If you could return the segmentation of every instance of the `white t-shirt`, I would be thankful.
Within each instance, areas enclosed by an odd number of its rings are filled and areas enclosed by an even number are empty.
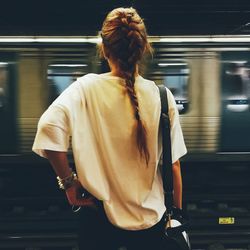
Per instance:
[[[161,108],[159,90],[153,81],[147,80],[140,76],[136,77],[135,88],[139,104],[140,116],[147,130],[147,141],[150,154],[150,160],[147,167],[145,160],[141,158],[137,147],[135,130],[136,122],[133,108],[125,87],[125,82],[122,78],[105,73],[106,74],[88,74],[78,79],[67,88],[50,106],[41,117],[39,123],[33,147],[33,151],[46,158],[45,149],[49,150],[66,152],[69,147],[69,139],[72,135],[72,148],[78,177],[83,187],[98,199],[103,201],[105,211],[111,223],[124,229],[137,230],[148,228],[157,223],[162,217],[165,211],[163,190],[161,177],[158,165],[162,149],[161,139],[158,132]],[[186,149],[180,125],[178,112],[173,95],[167,88],[171,129],[172,151],[173,163],[186,153]]]

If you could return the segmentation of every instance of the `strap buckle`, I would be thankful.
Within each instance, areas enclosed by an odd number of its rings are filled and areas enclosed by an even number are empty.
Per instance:
[[[165,215],[166,216],[165,219],[166,223],[165,227],[166,229],[170,227],[171,228],[172,227],[171,220],[173,215],[173,211],[169,211],[171,212],[166,212]]]

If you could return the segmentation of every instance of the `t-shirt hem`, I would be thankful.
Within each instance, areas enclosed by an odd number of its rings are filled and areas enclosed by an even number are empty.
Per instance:
[[[174,163],[185,155],[187,154],[187,149],[185,148],[186,149],[182,151],[184,152],[179,152],[181,153],[177,155],[172,158],[172,163]]]
[[[60,152],[65,152],[69,151],[66,149],[60,148],[62,149],[51,147],[45,147],[43,148],[32,148],[32,151],[38,155],[44,158],[47,158],[47,153],[46,155],[45,150],[55,151]]]
[[[137,231],[149,229],[154,226],[161,221],[162,218],[166,210],[165,208],[164,210],[160,211],[162,212],[158,214],[160,215],[155,219],[150,221],[148,221],[145,223],[139,226],[134,226],[128,227],[130,226],[124,226],[124,227],[120,225],[115,224],[114,222],[110,221],[110,218],[109,220],[112,225],[120,229],[127,231]]]

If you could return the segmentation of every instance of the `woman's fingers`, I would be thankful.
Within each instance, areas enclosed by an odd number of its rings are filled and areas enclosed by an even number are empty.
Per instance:
[[[95,199],[91,197],[90,198],[86,198],[84,199],[78,200],[79,204],[77,205],[82,206],[94,206],[92,207],[96,206],[95,201]]]
[[[96,201],[96,200],[93,196],[87,197],[85,197],[84,188],[83,190],[82,186],[79,181],[75,181],[73,185],[69,188],[66,191],[66,195],[70,205],[79,206],[87,206],[95,208],[97,208]]]
[[[96,204],[94,199],[88,198],[89,199],[85,199],[77,200],[71,203],[73,204],[70,205],[81,207],[90,207],[94,209],[98,209],[98,208],[97,204]]]
[[[96,207],[95,200],[97,200],[93,197],[84,198],[84,193],[79,193],[79,190],[73,189],[69,190],[67,190],[66,193],[68,200],[71,205],[80,206],[91,206]]]

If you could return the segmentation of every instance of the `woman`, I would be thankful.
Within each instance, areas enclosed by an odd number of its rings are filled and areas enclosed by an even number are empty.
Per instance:
[[[78,79],[59,96],[42,116],[39,122],[33,150],[41,156],[48,158],[58,176],[61,187],[65,189],[69,204],[85,207],[81,210],[82,227],[79,233],[80,245],[81,249],[118,249],[124,246],[129,250],[134,249],[156,249],[160,239],[160,231],[163,225],[163,215],[165,211],[163,190],[160,172],[158,166],[161,153],[161,138],[158,139],[158,133],[160,114],[160,99],[158,89],[154,82],[145,79],[138,74],[138,64],[145,53],[151,50],[143,21],[134,8],[116,8],[108,14],[103,24],[101,32],[102,41],[101,50],[111,69],[110,73],[100,74],[88,74]],[[187,152],[184,142],[174,98],[167,88],[171,126],[172,149],[174,184],[174,203],[176,207],[182,208],[182,185],[179,158]],[[72,136],[72,146],[77,175],[76,177],[69,166],[66,153],[69,145],[69,136]],[[82,199],[81,194],[82,186],[102,204],[97,212],[93,209],[94,199]]]

